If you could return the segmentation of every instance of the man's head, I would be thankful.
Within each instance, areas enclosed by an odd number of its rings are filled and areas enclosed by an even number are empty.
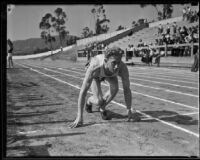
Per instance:
[[[105,53],[105,58],[104,62],[106,63],[104,63],[105,69],[106,69],[108,73],[112,74],[118,71],[121,61],[123,53],[123,50],[121,48],[117,47],[113,46],[115,47],[109,48],[107,49]]]

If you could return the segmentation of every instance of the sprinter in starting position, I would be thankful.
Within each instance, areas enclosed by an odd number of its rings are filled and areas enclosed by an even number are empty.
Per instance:
[[[131,108],[132,100],[132,94],[130,88],[129,74],[127,66],[122,62],[122,58],[123,50],[117,47],[113,47],[107,49],[104,54],[101,54],[96,56],[92,58],[88,66],[82,86],[80,92],[78,100],[78,111],[77,116],[74,122],[69,125],[69,127],[74,128],[82,125],[83,123],[83,109],[85,105],[85,109],[88,113],[92,113],[92,105],[96,105],[100,107],[99,108],[101,115],[102,119],[106,120],[110,120],[111,119],[105,109],[109,102],[113,101],[112,100],[116,95],[119,89],[118,80],[118,76],[121,77],[123,86],[124,94],[128,117],[128,121],[139,121],[140,119],[135,109]],[[109,88],[105,95],[102,94],[101,85],[101,81],[106,81],[109,86]],[[86,100],[87,91],[89,90],[90,86],[91,86],[92,93],[93,95]]]

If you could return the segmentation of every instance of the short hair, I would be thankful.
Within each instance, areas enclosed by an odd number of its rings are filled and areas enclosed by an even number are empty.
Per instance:
[[[13,44],[11,40],[9,39],[7,39],[7,43],[11,46],[13,46]]]
[[[124,52],[121,48],[115,46],[111,48],[109,48],[107,49],[104,54],[105,54],[105,58],[107,58],[107,59],[112,56],[116,56],[117,57],[122,58],[122,56]]]

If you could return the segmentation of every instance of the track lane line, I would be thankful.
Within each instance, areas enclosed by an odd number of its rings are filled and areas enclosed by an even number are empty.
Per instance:
[[[141,72],[143,73],[139,72],[136,72],[134,71],[130,73],[138,74],[142,74],[151,76],[155,76],[156,75],[159,79],[159,77],[163,77],[164,79],[164,77],[171,78],[177,78],[175,79],[171,79],[174,80],[179,80],[180,79],[188,81],[186,82],[191,82],[191,81],[195,83],[196,82],[198,82],[198,79],[194,80],[192,78],[194,77],[181,76],[177,75],[179,76],[178,77],[174,77],[174,76],[178,76],[176,75],[169,75],[158,73],[157,73]],[[188,78],[185,78],[186,77]]]
[[[136,79],[137,81],[137,79],[142,81],[153,82],[151,83],[165,84],[178,87],[186,88],[198,90],[198,86],[196,87],[185,86],[176,84],[169,83],[165,82],[155,81],[144,79],[146,80],[138,78],[133,78],[133,76],[129,76],[129,79]]]
[[[148,97],[154,99],[155,99],[166,102],[181,106],[182,107],[184,107],[192,109],[198,110],[198,108],[193,106],[187,105],[180,103],[179,103],[172,101],[164,99],[158,97],[152,96],[145,94],[134,91],[130,91],[134,94],[137,94]],[[42,68],[46,70],[50,70],[49,71],[61,74],[71,77],[72,77],[72,75],[57,71],[56,71],[49,69],[34,65],[33,67],[40,68]],[[83,78],[81,77],[73,76],[73,78],[77,78],[83,80]],[[101,83],[105,86],[109,86],[107,84],[103,83]],[[123,91],[123,89],[121,88],[118,89]],[[27,65],[30,66],[32,65]]]
[[[160,90],[168,92],[171,92],[183,95],[191,96],[199,98],[198,97],[200,96],[197,95],[186,93],[176,91],[162,88],[156,87],[154,87],[150,86],[137,83],[129,82],[133,85],[139,86],[143,87],[150,88],[157,90]],[[57,69],[62,70],[76,73],[82,75],[84,75],[82,73],[75,71],[67,69],[59,68]]]
[[[199,134],[197,133],[195,133],[191,131],[181,127],[165,121],[159,119],[151,116],[142,112],[138,110],[135,110],[139,113],[147,117],[148,118],[152,118],[162,123],[172,127],[179,130],[183,131],[190,134],[191,135],[192,135],[199,138]],[[51,78],[60,82],[63,83],[67,84],[71,86],[80,90],[80,87],[77,87],[77,86],[67,82],[51,76],[42,72],[39,71],[32,68],[29,69],[31,70],[38,73]],[[111,101],[111,102],[120,106],[124,108],[126,108],[126,106],[120,103],[113,101]],[[19,64],[17,64],[23,66],[27,67],[25,65]],[[91,92],[89,91],[89,93],[93,93]]]
[[[154,78],[156,77],[146,76],[142,76],[135,74],[133,75],[135,76],[144,77],[156,79],[165,80],[179,82],[193,84],[197,84],[197,83],[186,81],[176,80],[165,78],[156,78],[158,77]],[[142,73],[141,73],[141,74],[145,75]]]
[[[155,75],[148,74],[150,73],[148,72],[144,73],[134,72],[130,72],[129,70],[129,72],[134,74],[135,76],[146,77],[148,78],[149,76],[149,78],[158,79],[164,80],[175,81],[186,83],[193,84],[198,84],[198,81],[192,81],[191,83],[191,79],[185,79],[189,81],[181,81],[184,79],[186,78],[181,78],[181,80],[175,79],[167,79],[170,77],[171,77],[175,78],[172,76],[165,76],[161,75],[161,76],[157,73],[154,74],[159,75],[156,77],[151,77]],[[148,76],[140,76],[141,74],[144,75],[150,75]],[[160,78],[158,76],[162,77],[168,77],[168,78]],[[76,68],[78,70],[82,70],[84,69],[80,69]],[[73,69],[75,69],[74,67]]]

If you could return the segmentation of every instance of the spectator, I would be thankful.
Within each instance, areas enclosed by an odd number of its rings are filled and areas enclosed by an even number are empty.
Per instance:
[[[162,34],[162,42],[161,40],[162,44],[160,45],[163,45],[167,43],[167,41],[165,35],[166,34]]]
[[[193,72],[197,72],[199,68],[199,48],[198,51],[195,53],[194,58],[194,62],[191,68],[192,73]]]
[[[199,21],[198,20],[198,15],[199,11],[198,14],[196,10],[194,13],[195,18],[194,19],[195,22]]]
[[[161,33],[160,32],[160,24],[157,28],[158,30],[157,34],[158,32],[158,37]]]
[[[104,49],[107,50],[108,49],[108,45],[105,44],[105,45]]]
[[[10,68],[14,68],[12,56],[13,52],[13,44],[11,40],[9,38],[7,41],[7,60],[9,67]]]
[[[176,34],[177,32],[177,25],[175,21],[172,26],[173,34]]]
[[[170,34],[170,28],[169,23],[167,23],[166,32],[166,34]]]
[[[158,30],[158,36],[162,34],[163,32],[163,26],[160,24],[159,23]]]
[[[133,53],[134,49],[132,44],[130,47],[130,49],[131,59],[133,57]]]
[[[185,6],[182,11],[183,15],[183,21],[185,21],[187,17],[187,12]]]
[[[140,39],[139,42],[138,47],[143,47],[144,46],[144,42],[143,44],[142,39]]]

